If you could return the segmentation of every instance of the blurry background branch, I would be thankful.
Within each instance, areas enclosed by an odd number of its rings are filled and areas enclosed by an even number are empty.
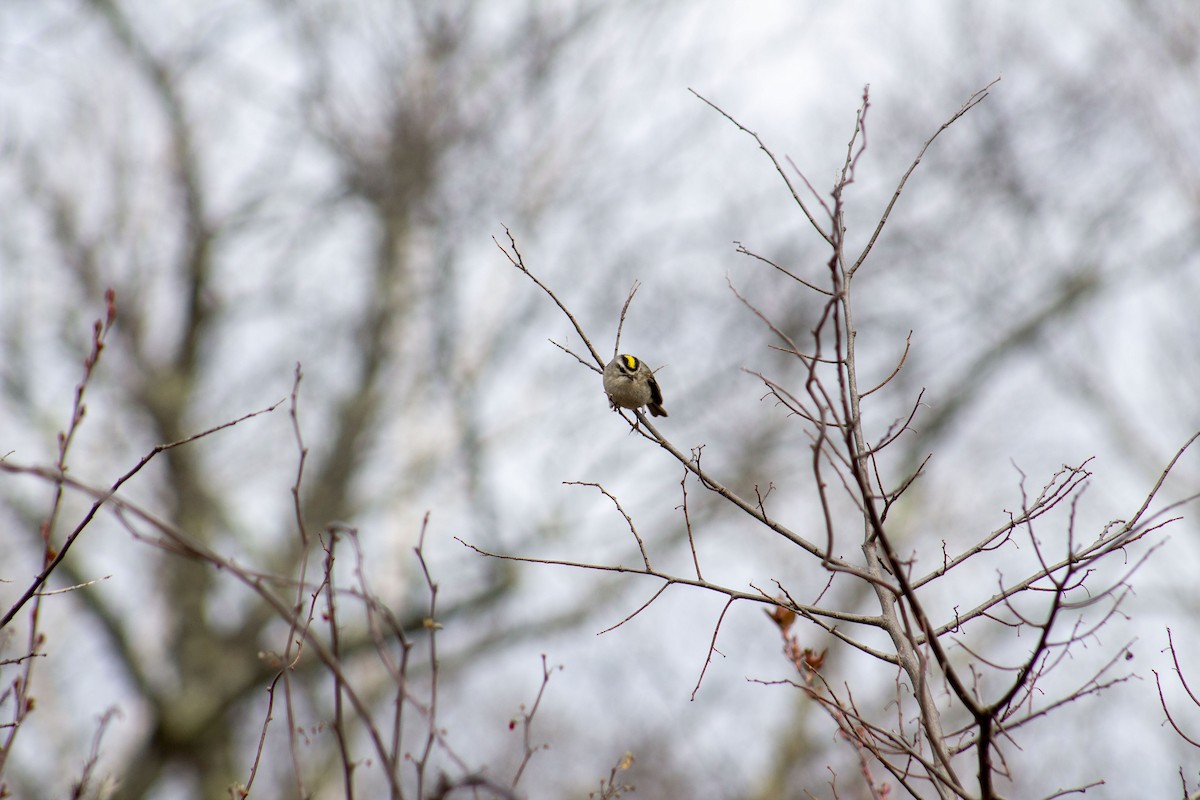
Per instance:
[[[1198,11],[1183,0],[1047,7],[1032,14],[980,6],[872,11],[823,3],[741,13],[718,3],[487,4],[312,0],[208,5],[94,0],[74,5],[8,3],[0,15],[0,453],[14,463],[52,465],[104,290],[113,286],[121,304],[67,464],[71,479],[107,487],[148,452],[286,397],[297,361],[306,369],[300,416],[310,453],[298,516],[290,500],[297,450],[288,419],[277,412],[157,456],[122,487],[122,495],[248,571],[294,579],[307,554],[315,571],[325,555],[296,531],[355,530],[371,585],[403,631],[423,623],[428,596],[410,552],[427,510],[433,512],[424,552],[439,580],[441,712],[465,762],[513,774],[523,749],[487,736],[536,692],[538,654],[564,665],[538,715],[556,761],[532,759],[519,786],[531,795],[586,795],[627,749],[638,755],[602,791],[633,783],[642,797],[831,796],[861,769],[861,752],[832,739],[823,701],[742,681],[798,679],[757,609],[676,587],[599,641],[593,637],[646,601],[646,586],[609,573],[579,576],[480,558],[456,544],[585,562],[641,564],[637,541],[566,480],[598,483],[622,501],[656,570],[704,579],[756,598],[782,584],[801,606],[819,603],[859,619],[879,614],[878,599],[859,582],[833,581],[780,535],[747,549],[747,513],[690,486],[682,518],[679,461],[616,426],[597,379],[545,341],[583,353],[576,331],[499,257],[491,240],[510,224],[528,261],[604,345],[633,282],[643,285],[623,327],[622,348],[655,363],[672,415],[658,427],[684,458],[702,453],[728,491],[799,536],[825,530],[808,446],[785,391],[802,385],[810,366],[772,344],[809,342],[828,296],[777,290],[790,274],[823,288],[830,251],[753,143],[687,92],[689,85],[767,141],[798,194],[801,172],[824,190],[845,164],[848,125],[864,84],[871,83],[870,146],[845,193],[847,253],[861,253],[934,121],[999,74],[1004,80],[922,159],[874,245],[854,303],[861,394],[905,363],[885,389],[864,398],[865,442],[884,442],[911,418],[873,482],[905,492],[884,504],[897,563],[934,609],[942,636],[954,636],[954,612],[1004,610],[1002,586],[1020,586],[1036,546],[1050,564],[1065,562],[1063,521],[1020,495],[1072,463],[1096,474],[1074,522],[1077,539],[1135,511],[1171,453],[1199,427],[1200,373],[1185,355],[1200,335],[1200,156]],[[83,588],[42,598],[40,647],[30,691],[36,703],[5,762],[4,784],[19,797],[57,797],[120,783],[120,797],[216,797],[248,775],[274,670],[258,654],[280,650],[288,629],[273,610],[222,573],[145,545],[102,514],[71,547],[44,589]],[[1194,750],[1166,727],[1154,686],[1134,680],[1057,711],[1116,795],[1173,793]],[[1197,538],[1186,519],[1142,568],[1096,654],[1128,641],[1135,673],[1172,668],[1152,630],[1171,624],[1184,673],[1195,660]],[[305,744],[270,726],[254,792],[292,791],[291,745],[319,767],[338,764],[328,673],[302,660],[293,674],[293,707]],[[10,608],[41,569],[48,484],[6,476],[0,491],[1,608]],[[390,707],[396,691],[365,617],[347,605],[338,613],[340,657],[373,708]],[[841,627],[792,629],[801,652],[830,650],[821,671],[855,680],[863,710],[893,698],[897,674],[860,670]],[[1085,785],[1091,777],[1050,725],[1023,725],[1029,747],[1009,757],[1012,774],[1060,774],[1063,785]],[[0,686],[9,687],[29,654],[25,612],[0,633]],[[1158,493],[1165,505],[1195,492],[1196,460],[1185,453]],[[1059,673],[1068,693],[1100,673],[1108,661],[1082,657]],[[50,540],[58,548],[90,503],[68,494]],[[999,530],[970,580],[944,567]],[[695,701],[684,705],[721,618],[718,646]],[[303,783],[315,796],[342,796],[342,774]],[[333,586],[354,586],[351,558],[333,563]],[[952,661],[995,644],[964,636]],[[1175,684],[1163,682],[1167,709],[1189,708]],[[762,315],[730,301],[729,283]]]

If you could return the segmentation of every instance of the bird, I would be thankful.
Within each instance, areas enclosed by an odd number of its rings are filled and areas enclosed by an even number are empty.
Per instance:
[[[663,399],[661,390],[652,370],[637,357],[627,354],[622,354],[615,357],[603,370],[603,385],[611,406],[615,411],[618,407],[637,410],[645,405],[652,415],[658,417],[667,417],[669,413],[662,407]]]

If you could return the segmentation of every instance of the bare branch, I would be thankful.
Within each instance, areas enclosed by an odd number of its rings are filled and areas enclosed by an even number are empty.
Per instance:
[[[715,625],[708,652],[702,669],[695,686],[691,694],[691,700],[694,701],[714,653],[719,651],[716,650],[716,642],[720,627],[728,610],[736,598],[730,597],[723,608],[721,613]]]
[[[847,272],[853,276],[868,256],[884,227],[909,178],[920,163],[928,149],[939,136],[959,119],[986,98],[990,90],[1001,78],[997,77],[972,95],[933,135],[928,138],[898,184],[891,199],[880,218],[867,244]]]
[[[511,231],[505,226],[505,231],[509,241],[509,250],[493,237],[493,241],[513,266],[521,271],[551,298],[572,324],[591,354],[596,365],[602,370],[606,363],[599,355],[593,346],[577,320],[556,295],[527,268]]]
[[[531,737],[532,723],[539,707],[553,670],[548,666],[545,653],[541,656],[542,666],[542,680],[532,707],[526,712],[523,705],[521,709],[522,713],[523,737],[524,751],[522,760],[517,769],[511,783],[511,788],[516,788],[527,765],[538,750],[548,749],[548,745],[536,747],[532,744]],[[561,665],[557,669],[562,670]]]
[[[749,250],[740,242],[734,242],[737,252],[767,264],[779,272],[787,276],[798,283],[813,291],[826,296],[830,296],[830,291],[805,280],[773,261]]]
[[[638,533],[631,517],[624,509],[616,498],[601,485],[593,482],[564,481],[564,485],[589,486],[595,488],[611,501],[619,512],[624,518],[629,529],[636,541],[642,556],[645,569],[648,573],[653,572],[644,542]]]
[[[812,226],[827,243],[832,244],[832,237],[824,231],[800,196],[772,151],[766,146],[759,135],[747,128],[718,106],[689,87],[690,92],[699,99],[733,124],[741,131],[751,136],[762,150],[768,157],[789,190],[792,197]]]
[[[616,358],[620,349],[620,340],[624,324],[628,310],[633,299],[641,284],[635,280],[622,306],[619,316],[618,326],[615,338],[613,352],[613,358]]]

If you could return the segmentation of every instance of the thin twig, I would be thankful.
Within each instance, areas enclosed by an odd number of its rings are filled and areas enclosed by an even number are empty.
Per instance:
[[[789,190],[792,197],[812,226],[827,243],[832,244],[832,239],[829,233],[824,231],[800,196],[777,159],[758,134],[750,130],[721,108],[689,87],[688,91],[729,121],[741,131],[749,135],[755,140],[759,147],[768,157]]]
[[[629,529],[636,541],[643,559],[646,571],[653,572],[644,542],[639,534],[631,517],[624,509],[618,500],[600,484],[592,482],[564,481],[564,485],[586,486],[595,488],[611,501],[625,520]]]
[[[701,685],[705,674],[711,662],[713,654],[719,652],[716,648],[716,642],[720,627],[725,615],[733,603],[736,598],[730,597],[723,608],[715,626],[707,655],[704,664],[695,686],[691,694],[691,700],[694,701]]]
[[[613,358],[615,359],[619,352],[620,346],[620,340],[627,313],[631,303],[636,293],[641,286],[640,282],[635,280],[630,289],[621,309],[619,316],[618,326],[615,338],[613,352]]]
[[[928,149],[939,136],[959,119],[987,97],[990,89],[1002,79],[997,77],[975,93],[931,136],[925,142],[918,154],[900,180],[889,202],[879,220],[868,242],[848,271],[849,276],[853,276],[864,262],[874,246],[903,190],[909,178],[920,163]]]
[[[549,682],[553,669],[548,666],[546,656],[542,653],[542,681],[532,706],[527,713],[522,706],[522,715],[524,754],[511,783],[511,788],[516,789],[526,767],[537,750],[549,749],[547,744],[536,747],[532,744],[531,735],[532,723]]]
[[[606,363],[599,355],[584,332],[581,325],[560,299],[527,268],[511,231],[505,225],[505,231],[509,241],[511,253],[493,237],[493,241],[513,266],[520,270],[552,299],[572,324],[591,354],[596,364],[602,369]]]

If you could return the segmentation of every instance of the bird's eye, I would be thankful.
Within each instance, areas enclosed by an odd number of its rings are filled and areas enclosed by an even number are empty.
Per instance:
[[[624,364],[629,371],[636,371],[638,368],[638,359],[630,355],[626,354],[621,357]]]

